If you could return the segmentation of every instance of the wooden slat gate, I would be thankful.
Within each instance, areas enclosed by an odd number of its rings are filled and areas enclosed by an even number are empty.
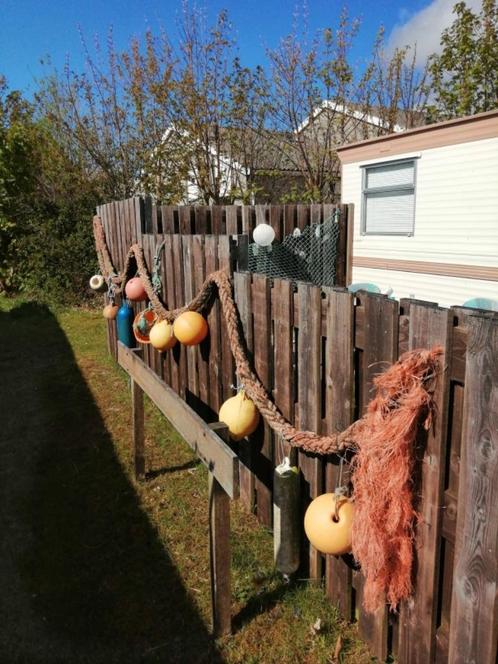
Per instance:
[[[182,305],[197,291],[205,275],[223,265],[233,270],[234,291],[250,356],[257,371],[283,414],[298,425],[324,433],[341,430],[363,413],[372,394],[373,379],[404,352],[415,347],[443,346],[445,368],[436,392],[437,412],[434,429],[418,444],[419,472],[414,479],[420,517],[416,531],[415,595],[394,615],[383,609],[371,616],[361,606],[363,579],[348,557],[324,557],[303,542],[303,573],[315,579],[325,578],[326,592],[346,618],[357,620],[360,632],[380,661],[392,653],[400,663],[461,663],[496,664],[498,617],[497,592],[498,568],[498,316],[456,307],[447,310],[432,303],[409,300],[398,302],[381,295],[360,292],[354,297],[344,289],[299,284],[296,289],[287,281],[237,271],[238,247],[248,240],[236,234],[244,229],[246,211],[210,210],[210,226],[238,231],[228,235],[141,234],[149,266],[157,240],[167,237],[163,269],[163,298],[169,309]],[[217,302],[208,314],[210,337],[200,347],[187,350],[179,347],[163,356],[148,348],[143,359],[207,421],[214,421],[222,400],[232,395],[236,377],[219,307]],[[282,445],[264,425],[248,441],[238,444],[240,499],[266,525],[272,526],[272,470],[283,454]],[[137,237],[137,219],[141,219],[140,203],[127,201],[101,210],[113,259],[119,268],[129,240]],[[311,498],[336,484],[339,459],[298,454],[303,476],[303,511]],[[303,208],[295,207],[292,214],[285,206],[282,214],[270,207],[269,218],[281,220],[283,229],[303,216]],[[179,209],[176,216],[186,229],[192,230],[192,213]],[[163,228],[169,216],[176,223],[171,209],[161,211]],[[109,341],[112,353],[116,348],[114,332],[110,324]]]

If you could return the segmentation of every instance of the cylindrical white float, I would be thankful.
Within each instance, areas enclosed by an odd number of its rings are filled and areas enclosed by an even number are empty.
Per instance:
[[[93,275],[89,281],[89,284],[92,290],[102,292],[107,289],[107,285],[103,276],[99,274],[95,274],[97,275]]]

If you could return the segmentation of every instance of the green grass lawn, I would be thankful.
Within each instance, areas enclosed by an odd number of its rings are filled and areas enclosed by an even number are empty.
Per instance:
[[[151,662],[304,663],[339,662],[357,664],[372,661],[353,627],[341,622],[334,607],[324,597],[323,589],[302,583],[288,588],[272,568],[272,536],[236,503],[232,504],[232,542],[233,636],[215,642],[210,636],[210,599],[207,531],[207,474],[188,447],[149,403],[146,410],[146,437],[149,479],[138,485],[132,475],[130,399],[126,376],[107,355],[104,322],[99,311],[53,310],[29,301],[0,299],[0,347],[2,426],[0,437],[0,511],[2,533],[0,553],[0,662],[69,663]],[[340,657],[333,658],[339,634],[342,642]],[[312,628],[320,618],[320,629]]]

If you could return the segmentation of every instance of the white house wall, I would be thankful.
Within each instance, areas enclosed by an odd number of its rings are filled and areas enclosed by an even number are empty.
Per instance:
[[[383,289],[393,288],[395,298],[412,297],[436,301],[445,306],[462,303],[467,299],[478,296],[498,299],[498,282],[355,266],[355,259],[374,258],[431,262],[496,268],[498,264],[498,137],[397,155],[386,159],[380,158],[342,165],[342,202],[355,204],[353,255],[353,282],[368,281],[375,283]],[[362,166],[412,157],[416,157],[416,188],[414,233],[413,237],[361,235],[362,185]]]

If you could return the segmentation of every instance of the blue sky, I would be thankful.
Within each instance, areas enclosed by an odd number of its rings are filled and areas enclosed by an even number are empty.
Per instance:
[[[34,88],[33,79],[40,76],[43,70],[39,63],[40,57],[50,54],[52,62],[61,68],[68,54],[74,69],[82,65],[82,52],[78,30],[79,25],[89,42],[97,34],[104,38],[112,25],[117,48],[124,48],[132,36],[139,36],[149,26],[153,28],[161,26],[174,35],[176,18],[181,7],[180,0],[129,0],[125,3],[114,0],[78,2],[74,0],[0,0],[0,72],[7,76],[10,87],[24,90],[28,95]],[[401,3],[390,0],[363,1],[351,0],[347,3],[351,15],[361,18],[362,26],[353,55],[359,66],[368,55],[376,32],[382,23],[393,44],[417,40],[420,50],[432,52],[437,46],[441,28],[450,21],[453,0],[407,0]],[[264,62],[266,47],[276,47],[280,38],[291,30],[294,3],[281,0],[208,0],[196,3],[207,7],[208,15],[213,18],[221,8],[227,8],[235,28],[243,64],[250,65]],[[335,24],[344,2],[333,0],[307,0],[310,30],[315,30]],[[471,0],[469,4],[475,5],[479,0]]]

